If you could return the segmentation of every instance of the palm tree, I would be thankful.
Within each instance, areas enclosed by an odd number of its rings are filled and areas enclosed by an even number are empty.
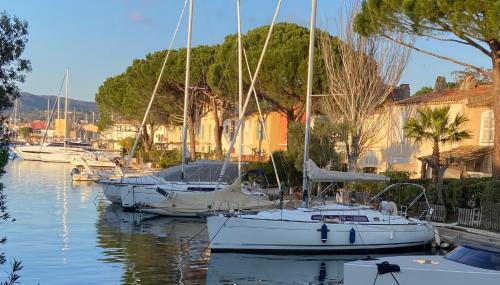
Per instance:
[[[412,138],[419,143],[423,141],[431,141],[433,145],[432,157],[429,162],[432,169],[432,178],[433,184],[437,186],[438,203],[443,204],[442,182],[444,173],[451,161],[446,161],[443,165],[440,161],[440,145],[456,143],[471,137],[469,130],[463,130],[463,124],[469,120],[462,114],[457,114],[452,121],[449,114],[450,106],[443,107],[435,108],[425,107],[417,110],[417,117],[409,119],[406,124],[405,129],[407,137]]]

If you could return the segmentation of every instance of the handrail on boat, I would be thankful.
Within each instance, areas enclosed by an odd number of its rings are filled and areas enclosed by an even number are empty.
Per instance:
[[[433,210],[431,207],[426,195],[426,188],[419,184],[407,182],[399,182],[390,185],[385,188],[380,192],[376,195],[371,198],[367,203],[368,204],[369,204],[379,197],[393,188],[397,186],[405,185],[406,186],[414,186],[421,189],[422,190],[420,194],[412,200],[408,206],[407,205],[403,211],[403,206],[400,212],[406,216],[406,211],[414,205],[423,195],[428,210],[424,211],[419,218],[420,218],[426,211],[429,218],[432,214]]]

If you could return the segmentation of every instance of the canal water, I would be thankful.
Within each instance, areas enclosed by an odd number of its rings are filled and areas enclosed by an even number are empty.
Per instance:
[[[96,183],[71,183],[69,165],[15,160],[9,163],[0,181],[5,184],[4,193],[7,197],[8,213],[16,220],[0,223],[0,236],[7,236],[8,241],[1,249],[5,251],[8,261],[21,260],[23,265],[20,282],[24,284],[309,284],[339,284],[343,277],[343,263],[359,257],[345,256],[281,256],[238,254],[211,254],[207,246],[208,240],[204,219],[179,219],[149,216],[133,213],[124,213],[119,206],[109,204],[103,196],[101,187]],[[4,280],[9,265],[2,265],[0,269],[0,281]]]

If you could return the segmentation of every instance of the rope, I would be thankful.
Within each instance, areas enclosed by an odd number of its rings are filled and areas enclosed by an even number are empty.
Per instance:
[[[144,127],[151,108],[157,92],[163,73],[173,45],[175,39],[179,29],[181,21],[183,17],[188,0],[185,0],[173,35],[169,45],[167,53],[164,60],[157,80],[148,105],[147,109],[142,122],[138,133],[135,139],[133,147],[129,155],[129,158],[126,160],[128,164],[135,153],[139,140],[144,130]]]
[[[217,231],[213,238],[209,240],[207,245],[201,250],[200,255],[201,256],[205,250],[209,248],[213,241],[217,236],[221,230],[225,225],[227,222],[231,217],[232,216],[228,216],[227,218]]]

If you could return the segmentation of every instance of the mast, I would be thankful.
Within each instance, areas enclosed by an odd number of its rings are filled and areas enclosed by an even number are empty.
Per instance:
[[[76,120],[76,109],[74,106],[73,111],[73,120],[71,124],[71,129],[69,130],[76,130],[76,124],[75,126]],[[76,131],[75,132],[75,139],[77,138]]]
[[[68,87],[69,75],[69,71],[70,70],[66,69],[66,75],[65,94],[65,101],[64,120],[64,147],[66,151],[67,130],[68,104]]]
[[[311,0],[312,4],[311,10],[310,25],[309,51],[308,58],[308,75],[307,82],[306,105],[306,116],[305,129],[304,152],[303,175],[303,186],[302,207],[307,207],[309,198],[309,181],[307,177],[307,162],[309,158],[310,128],[311,128],[311,100],[313,80],[314,62],[315,29],[316,21],[316,12],[317,0]]]
[[[57,97],[57,119],[60,119],[60,99],[61,98]]]
[[[188,33],[187,37],[187,41],[186,70],[185,82],[184,99],[183,122],[183,130],[182,137],[183,141],[182,152],[181,175],[181,179],[184,180],[184,171],[186,159],[187,143],[187,121],[188,111],[190,76],[191,49],[192,20],[194,0],[190,0],[189,5]],[[190,139],[195,140],[195,137]],[[190,155],[195,155],[194,153]]]
[[[240,3],[240,0],[236,0],[237,4],[237,12],[238,46],[238,100],[239,98],[238,105],[238,115],[240,121],[243,117],[242,109],[243,97],[243,54],[242,49],[243,51],[241,28]],[[241,177],[241,171],[243,148],[243,133],[244,123],[240,129],[239,136],[238,165],[238,177]]]
[[[14,119],[15,139],[17,142],[19,128],[18,127],[17,119],[19,104],[18,106],[19,100],[19,98],[16,98],[14,102],[15,106],[14,107]]]
[[[50,97],[48,97],[47,104],[47,125],[51,124],[50,123]]]

